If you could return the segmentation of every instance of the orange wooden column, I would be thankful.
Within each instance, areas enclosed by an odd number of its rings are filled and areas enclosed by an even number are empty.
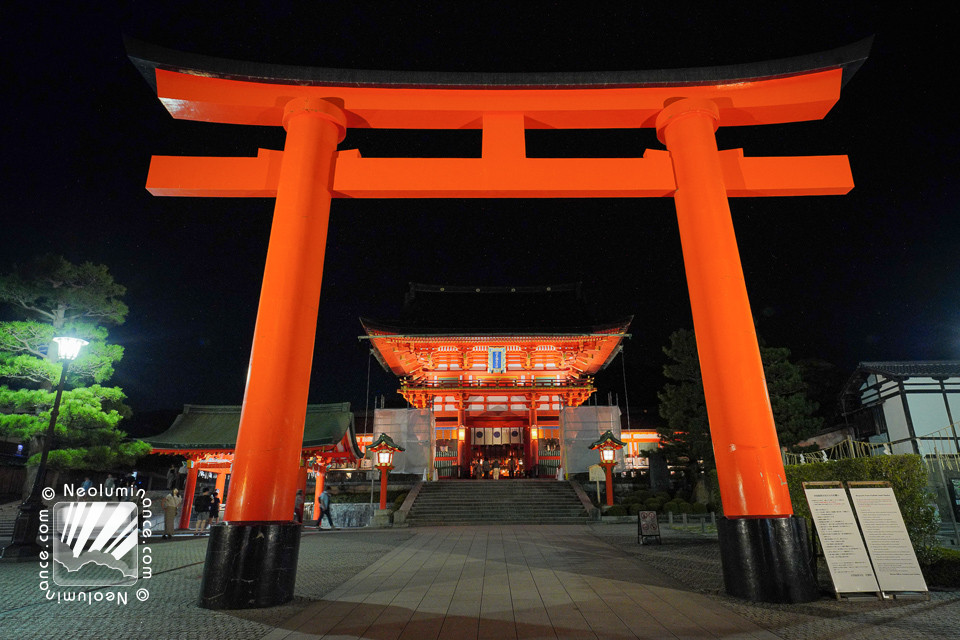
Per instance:
[[[246,387],[235,454],[230,497],[224,519],[229,522],[270,521],[290,522],[296,493],[299,483],[299,468],[329,216],[335,147],[345,134],[346,118],[341,109],[327,100],[315,98],[296,98],[285,105],[283,123],[287,132]]]
[[[704,389],[724,511],[728,517],[775,517],[793,514],[735,236],[715,135],[719,120],[719,109],[711,100],[683,99],[668,105],[656,119],[658,136],[671,154],[677,187],[675,201]]]
[[[187,474],[186,482],[182,496],[183,498],[180,522],[179,523],[179,529],[189,529],[189,525],[196,488],[199,469],[198,462],[192,461]]]

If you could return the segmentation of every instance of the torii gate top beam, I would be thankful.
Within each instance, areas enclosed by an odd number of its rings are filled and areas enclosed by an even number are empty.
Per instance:
[[[717,106],[717,127],[770,124],[823,118],[839,98],[842,85],[865,60],[871,41],[865,40],[847,47],[809,56],[737,66],[639,72],[499,74],[355,71],[247,63],[181,53],[128,41],[132,59],[157,90],[160,99],[175,118],[248,125],[283,126],[283,107],[295,99],[320,99],[335,106],[350,128],[483,129],[482,158],[362,158],[356,149],[337,152],[332,196],[353,198],[592,197],[669,197],[677,190],[668,153],[649,149],[639,158],[526,158],[524,130],[540,128],[652,128],[665,107],[678,99],[704,99]],[[153,157],[146,187],[156,196],[275,197],[283,152],[260,150],[256,158]],[[728,197],[844,194],[854,186],[846,156],[751,158],[736,149],[720,154]]]
[[[342,101],[348,127],[439,129],[481,128],[484,113],[523,113],[525,128],[627,128],[652,127],[665,102],[681,97],[715,100],[720,110],[720,126],[770,124],[823,118],[839,97],[840,89],[866,59],[872,38],[839,49],[793,58],[731,66],[645,71],[549,73],[458,73],[345,70],[243,62],[183,53],[127,39],[129,57],[149,81],[168,110],[176,118],[236,124],[281,126],[283,105],[296,97],[320,97]]]

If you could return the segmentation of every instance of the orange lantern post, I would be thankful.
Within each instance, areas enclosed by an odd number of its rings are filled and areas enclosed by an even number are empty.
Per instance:
[[[395,452],[401,452],[406,449],[398,445],[386,433],[381,433],[377,440],[367,448],[374,453],[374,464],[380,471],[380,502],[379,507],[381,510],[386,508],[386,499],[388,476],[393,467],[393,456]]]
[[[624,447],[624,443],[615,437],[609,429],[600,438],[588,447],[592,450],[599,450],[601,458],[601,466],[603,466],[605,471],[606,491],[606,506],[613,506],[613,487],[612,470],[616,463],[616,452]]]

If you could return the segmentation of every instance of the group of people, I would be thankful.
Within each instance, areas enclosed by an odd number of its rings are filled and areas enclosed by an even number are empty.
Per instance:
[[[193,513],[197,515],[193,535],[201,535],[209,525],[215,524],[219,519],[221,502],[218,489],[211,492],[209,488],[205,488],[195,496],[193,504]],[[174,487],[161,501],[161,505],[164,515],[164,532],[160,538],[169,539],[174,536],[177,522],[177,513],[183,501],[178,488]]]
[[[515,456],[510,456],[504,459],[494,458],[491,459],[480,456],[473,460],[471,467],[471,477],[475,479],[499,479],[502,477],[508,477],[512,478],[519,477],[522,461],[518,461]]]
[[[219,496],[219,491],[215,490],[211,493],[209,488],[205,487],[199,495],[195,496],[193,505],[193,509],[197,516],[194,532],[195,535],[201,535],[206,529],[208,525],[216,524],[219,521],[221,500]]]

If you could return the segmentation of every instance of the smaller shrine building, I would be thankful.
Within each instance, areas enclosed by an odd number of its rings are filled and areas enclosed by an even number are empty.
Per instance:
[[[183,506],[179,528],[189,529],[193,501],[200,474],[213,477],[212,484],[219,494],[224,505],[229,499],[229,483],[240,420],[241,406],[185,405],[183,410],[167,431],[143,440],[153,447],[152,454],[183,455],[186,459],[187,477],[183,495]],[[356,466],[364,456],[357,442],[354,419],[349,403],[307,404],[302,452],[299,464],[300,474],[299,486],[306,499],[308,475],[315,475],[314,513],[318,512],[316,504],[322,489],[327,468],[345,465]]]

